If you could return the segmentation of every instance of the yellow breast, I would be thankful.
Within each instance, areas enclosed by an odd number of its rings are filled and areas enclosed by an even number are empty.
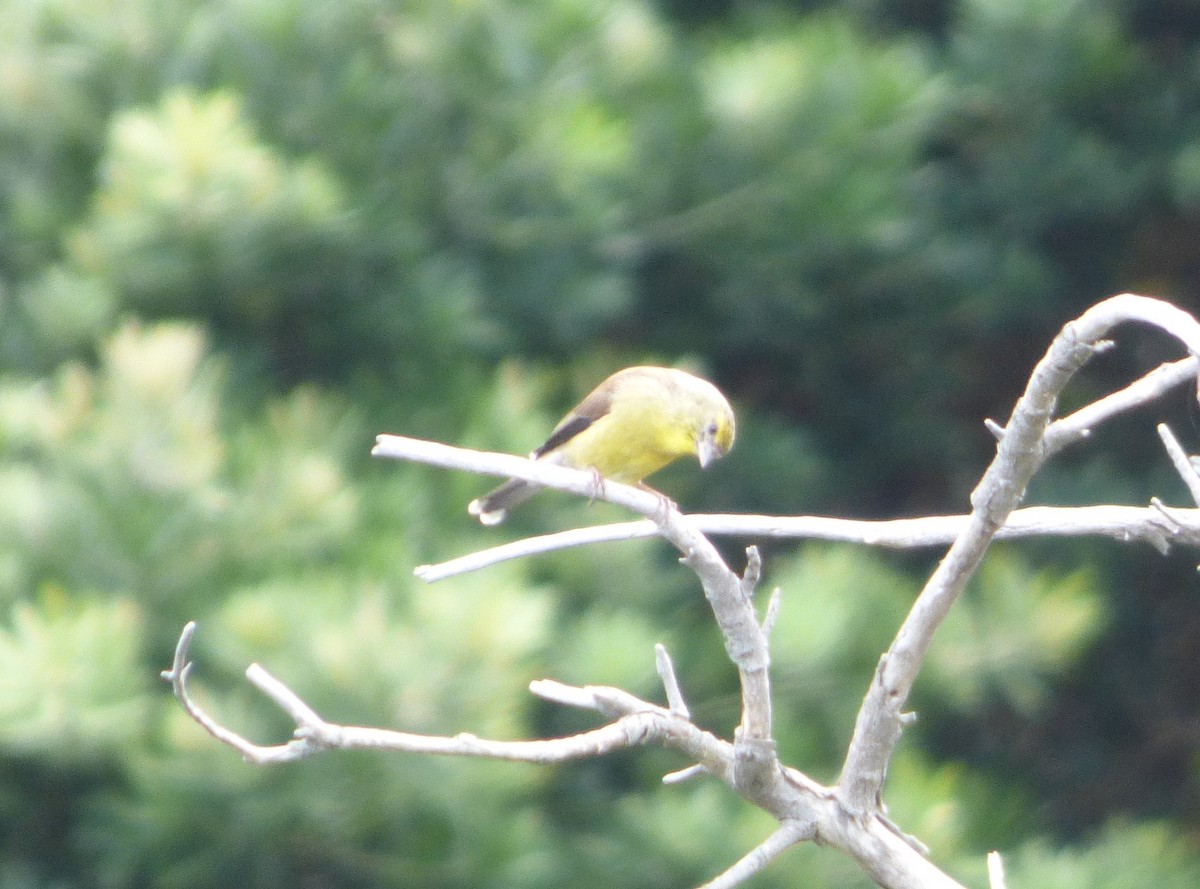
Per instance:
[[[602,475],[615,481],[629,483],[640,481],[680,457],[694,454],[696,445],[694,432],[655,391],[643,391],[639,388],[622,393],[622,397],[614,402],[610,412],[565,444],[560,451],[560,458],[565,464],[581,468],[594,467]]]

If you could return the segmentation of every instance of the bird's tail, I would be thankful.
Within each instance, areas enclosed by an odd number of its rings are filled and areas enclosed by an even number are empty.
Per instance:
[[[471,501],[468,506],[469,514],[478,518],[483,525],[489,526],[499,524],[506,517],[508,510],[526,501],[539,491],[542,486],[520,479],[511,479],[487,495]]]

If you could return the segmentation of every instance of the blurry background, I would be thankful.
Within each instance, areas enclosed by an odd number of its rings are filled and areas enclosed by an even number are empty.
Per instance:
[[[197,693],[222,719],[262,743],[286,739],[291,728],[240,676],[257,659],[333,721],[524,739],[595,726],[596,717],[539,704],[525,690],[531,678],[616,684],[658,700],[652,643],[668,644],[698,722],[727,736],[738,718],[736,682],[694,579],[654,540],[551,555],[424,587],[411,568],[525,534],[621,515],[548,492],[499,529],[479,529],[464,508],[491,480],[368,458],[374,434],[387,431],[524,454],[597,381],[624,364],[685,362],[717,381],[739,410],[739,446],[709,473],[678,465],[655,480],[685,508],[886,517],[961,511],[995,447],[981,419],[1004,420],[1035,361],[1063,323],[1106,295],[1132,289],[1193,306],[1200,266],[1200,12],[1173,0],[687,0],[0,0],[0,889],[100,887],[687,887],[715,875],[770,832],[771,822],[710,782],[660,786],[679,758],[653,749],[552,768],[339,752],[287,768],[252,768],[190,723],[159,678],[184,621],[197,618]],[[1188,887],[1200,884],[1200,612],[1194,552],[1163,557],[1141,545],[1059,541],[997,547],[940,635],[914,695],[922,720],[899,747],[887,793],[893,816],[958,877],[982,885],[985,851],[1004,850],[1013,887]],[[784,589],[774,648],[779,740],[785,759],[824,781],[834,777],[871,670],[938,554],[771,543],[764,586]],[[1152,431],[1165,418],[1195,451],[1200,434],[1183,393],[1104,428],[1040,475],[1029,503],[1188,502]],[[1120,329],[1119,347],[1091,364],[1065,397],[1068,410],[1181,353],[1160,334]],[[750,886],[858,887],[866,881],[834,852],[792,851]]]

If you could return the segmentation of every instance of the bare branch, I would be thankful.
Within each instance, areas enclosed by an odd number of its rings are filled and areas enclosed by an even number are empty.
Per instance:
[[[246,670],[248,679],[283,710],[295,723],[295,736],[286,743],[268,746],[258,745],[222,725],[196,705],[185,684],[192,667],[186,655],[197,625],[190,621],[181,634],[172,668],[162,672],[191,717],[218,740],[257,764],[290,762],[328,750],[378,749],[411,753],[475,757],[525,762],[548,763],[598,756],[612,751],[653,741],[698,759],[710,773],[720,776],[728,773],[733,756],[732,746],[695,727],[688,721],[619,689],[604,687],[576,688],[546,681],[534,684],[538,693],[550,699],[599,711],[617,720],[598,729],[557,739],[522,741],[485,740],[464,732],[453,737],[424,735],[368,727],[346,726],[326,722],[288,687],[256,663]]]
[[[762,870],[782,853],[798,843],[813,838],[814,827],[812,823],[796,821],[785,821],[782,826],[769,837],[726,871],[713,880],[704,884],[700,889],[728,889],[744,882]]]
[[[369,749],[538,763],[551,763],[593,757],[637,745],[655,744],[679,752],[696,764],[664,778],[668,784],[707,774],[746,795],[737,771],[744,747],[721,740],[679,716],[618,689],[598,686],[574,687],[547,680],[531,682],[531,690],[549,700],[601,712],[616,721],[591,731],[556,739],[524,741],[491,741],[464,733],[451,737],[422,735],[382,729],[339,725],[325,722],[289,688],[258,666],[246,670],[252,681],[296,721],[295,736],[286,744],[258,746],[219,724],[196,707],[186,693],[185,676],[191,671],[186,652],[196,626],[190,622],[182,633],[172,668],[162,673],[171,682],[189,714],[211,734],[256,764],[288,762],[329,750]],[[835,793],[796,770],[779,767],[761,793],[763,805],[786,828],[720,878],[761,859],[760,867],[789,845],[813,837],[847,853],[881,884],[892,889],[962,889],[902,841],[879,819],[871,819],[864,828],[846,819]]]
[[[762,624],[764,634],[769,638],[776,622],[778,615],[782,597],[781,588],[775,586],[768,602],[768,606]]]
[[[738,670],[742,695],[742,719],[735,736],[733,786],[743,796],[770,811],[773,803],[769,798],[775,791],[780,767],[772,738],[772,716],[769,677],[768,645],[752,603],[746,595],[743,581],[725,563],[712,543],[674,508],[663,509],[660,501],[651,514],[663,534],[683,555],[681,561],[697,574],[724,639],[727,653]]]
[[[947,544],[957,537],[968,517],[942,517],[874,522],[807,516],[796,517],[692,515],[688,519],[701,533],[723,535],[761,535],[773,537],[836,540],[902,548]],[[1197,375],[1197,358],[1191,357],[1161,366],[1124,388],[1050,424],[1042,444],[1043,459],[1076,442],[1086,439],[1099,423],[1158,398],[1166,392]],[[401,436],[380,435],[372,454],[411,460],[452,468],[528,478],[550,486],[590,495],[595,493],[594,487],[581,488],[581,476],[575,475],[575,484],[556,484],[541,473],[546,468],[555,476],[570,478],[577,471],[544,465],[511,455],[468,450]],[[512,542],[435,565],[420,565],[413,573],[428,583],[508,560],[577,546],[658,536],[660,531],[651,520],[570,530]],[[1112,536],[1124,540],[1159,536],[1157,529],[1141,527],[1154,517],[1126,515],[1114,520],[1106,517],[1093,527],[1094,509],[1119,509],[1123,507],[1087,507],[1083,513],[1064,509],[1061,516],[1041,515],[1029,526],[1022,524],[1024,510],[1017,512],[998,535],[1002,537],[1055,534],[1067,536]],[[989,419],[986,424],[998,441],[1004,437],[1005,429]],[[605,490],[619,486],[606,482]],[[586,473],[589,486],[595,482]]]
[[[743,690],[742,736],[748,741],[769,739],[771,730],[767,643],[753,609],[743,593],[742,580],[729,569],[711,542],[674,508],[664,508],[662,497],[631,486],[608,482],[597,492],[592,473],[506,455],[476,452],[400,436],[379,435],[372,453],[376,456],[413,460],[454,468],[519,478],[624,506],[653,521],[660,533],[680,551],[684,563],[697,574],[725,639],[727,651],[738,668]]]
[[[1181,517],[1180,511],[1166,506],[1159,498],[1153,497],[1150,504],[1152,509],[1162,515],[1168,528],[1179,529]],[[1169,553],[1169,542],[1164,539],[1159,549],[1160,553],[1165,556]]]
[[[669,706],[670,712],[685,719],[690,719],[690,713],[682,694],[675,672],[673,663],[666,648],[659,642],[655,647],[657,671],[663,683]]]
[[[761,579],[762,569],[762,562],[761,553],[758,547],[753,545],[746,548],[746,565],[741,578],[741,586],[742,594],[748,599],[752,597]]]
[[[174,692],[188,714],[215,739],[237,750],[249,761],[257,763],[289,761],[301,758],[309,753],[307,742],[299,739],[278,747],[261,747],[221,725],[198,705],[191,696],[187,684],[193,665],[188,659],[188,650],[197,626],[193,620],[185,626],[177,643],[172,668],[161,673],[162,677],[171,684]]]
[[[284,684],[253,663],[246,676],[295,722],[293,739],[275,746],[259,746],[220,724],[197,705],[187,689],[192,666],[186,653],[196,625],[185,626],[166,678],[188,714],[210,734],[254,762],[287,762],[330,749],[376,749],[545,763],[590,757],[641,744],[656,744],[684,755],[693,765],[663,777],[666,784],[708,774],[777,818],[781,828],[707,887],[731,887],[750,878],[790,846],[810,838],[844,851],[880,885],[892,889],[953,889],[959,885],[927,861],[920,845],[881,814],[880,799],[886,770],[903,727],[916,717],[903,709],[932,635],[996,537],[1103,534],[1122,540],[1145,539],[1161,549],[1176,541],[1200,542],[1200,509],[1109,507],[1015,510],[1033,473],[1050,454],[1087,436],[1097,423],[1147,401],[1196,374],[1196,357],[1161,367],[1131,385],[1057,422],[1052,421],[1059,391],[1093,353],[1111,344],[1100,339],[1114,324],[1135,320],[1157,325],[1184,341],[1193,355],[1200,354],[1200,327],[1187,313],[1159,301],[1127,294],[1102,302],[1063,329],[1033,373],[1006,426],[987,424],[999,442],[995,459],[973,494],[971,514],[887,522],[856,522],[818,517],[684,516],[656,494],[608,481],[598,491],[594,473],[501,454],[482,453],[393,435],[379,435],[372,454],[525,480],[624,506],[643,516],[643,521],[572,531],[499,547],[439,565],[420,567],[418,576],[431,580],[537,552],[601,541],[660,535],[671,543],[700,580],[742,684],[742,719],[731,744],[691,723],[671,660],[661,644],[655,650],[669,710],[612,687],[574,687],[543,679],[530,684],[531,692],[560,704],[597,711],[611,721],[600,728],[562,738],[524,741],[484,740],[469,734],[442,737],[328,723]],[[900,548],[952,543],[879,665],[863,702],[837,788],[827,788],[779,762],[773,737],[767,636],[779,610],[779,590],[773,592],[761,624],[751,599],[763,567],[756,547],[750,547],[741,578],[726,564],[705,533],[818,538]],[[988,858],[994,889],[1004,886],[999,859]]]
[[[998,851],[990,851],[987,857],[987,864],[990,889],[1006,889],[1006,882],[1002,858]]]
[[[970,515],[942,516],[886,520],[855,520],[816,516],[792,516],[689,514],[686,518],[697,531],[715,536],[755,536],[782,539],[815,539],[903,550],[952,544],[967,525]],[[1165,536],[1161,516],[1149,508],[1114,505],[1078,507],[1029,507],[1013,511],[995,535],[999,539],[1053,536],[1076,537],[1102,536],[1125,542],[1144,540],[1156,545]],[[646,520],[589,527],[530,538],[482,550],[438,564],[419,566],[413,574],[429,583],[478,570],[507,560],[584,545],[656,537],[659,532],[653,522]],[[1183,509],[1174,511],[1181,524],[1169,531],[1181,544],[1200,545],[1200,509]]]
[[[582,709],[600,710],[602,705],[597,699],[594,688],[590,687],[581,688],[546,679],[532,681],[529,686],[530,691],[535,695],[551,702]]]
[[[653,521],[662,535],[683,555],[683,562],[697,574],[726,642],[727,651],[738,669],[743,691],[743,735],[748,741],[771,738],[767,643],[753,609],[743,593],[742,581],[729,569],[712,543],[675,509],[657,495],[638,488],[609,481],[598,491],[593,473],[506,455],[477,452],[399,436],[379,435],[372,455],[412,460],[472,471],[514,477],[624,506]]]
[[[878,885],[890,889],[962,889],[961,885],[940,870],[915,850],[886,824],[874,816],[864,824],[842,812],[840,820],[832,824],[823,822],[818,825],[817,839],[849,854]]]
[[[930,853],[929,847],[918,838],[905,832],[889,817],[882,813],[876,813],[877,820],[890,830],[894,834],[912,848],[923,857],[928,858]]]
[[[1197,377],[1198,362],[1196,357],[1190,356],[1175,362],[1161,365],[1123,389],[1102,398],[1052,423],[1046,433],[1043,448],[1046,456],[1055,454],[1068,445],[1087,438],[1093,429],[1101,423],[1119,414],[1156,400],[1173,388]]]
[[[1117,324],[1135,320],[1157,326],[1183,341],[1193,356],[1200,355],[1200,326],[1191,315],[1167,303],[1127,293],[1102,301],[1065,326],[1034,370],[997,446],[997,454],[971,498],[973,510],[964,527],[927,583],[887,652],[881,659],[861,707],[838,785],[846,809],[861,819],[879,809],[887,767],[901,732],[900,715],[936,629],[977,569],[993,538],[1023,497],[1028,482],[1045,457],[1044,440],[1062,388],[1093,354],[1102,337]]]
[[[654,517],[657,511],[661,512],[662,498],[653,492],[607,480],[598,489],[595,473],[513,455],[465,449],[425,440],[387,434],[377,435],[372,456],[414,461],[455,469],[531,481],[543,486],[573,493],[591,500],[597,499],[623,506],[648,518]]]
[[[682,783],[697,777],[709,774],[701,764],[694,764],[683,769],[668,773],[663,776],[662,781],[663,785],[670,785]]]
[[[575,529],[515,541],[473,553],[436,565],[422,565],[414,569],[414,575],[423,580],[431,582],[466,573],[505,561],[558,550],[607,542],[655,537],[659,535],[657,526],[650,520],[638,521]]]
[[[1169,427],[1165,424],[1159,424],[1156,428],[1174,468],[1181,477],[1188,488],[1194,503],[1200,506],[1200,475]]]

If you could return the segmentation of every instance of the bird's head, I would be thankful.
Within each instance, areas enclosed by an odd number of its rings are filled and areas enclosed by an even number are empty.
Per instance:
[[[704,401],[705,409],[702,413],[702,423],[697,431],[695,445],[695,452],[702,468],[707,468],[712,462],[728,453],[733,445],[736,432],[736,426],[732,408],[722,394],[711,386],[712,391]]]

